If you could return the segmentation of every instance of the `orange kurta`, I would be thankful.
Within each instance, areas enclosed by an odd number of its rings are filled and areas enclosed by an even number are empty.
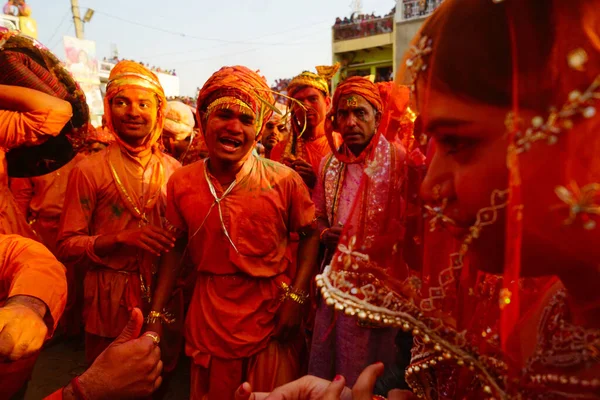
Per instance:
[[[156,204],[146,216],[150,224],[161,227],[166,204],[166,181],[180,164],[170,156],[153,154],[146,168],[135,158],[123,153],[117,143],[112,143],[108,148],[81,161],[73,169],[69,178],[57,246],[58,257],[66,263],[90,268],[85,278],[84,289],[85,294],[84,315],[86,332],[106,338],[113,338],[118,336],[128,321],[131,308],[136,307],[147,308],[148,300],[143,298],[140,277],[153,274],[157,266],[157,258],[140,249],[124,246],[102,258],[94,252],[94,242],[99,236],[139,227],[141,223],[128,209],[113,178],[110,154],[121,154],[123,174],[120,179],[128,182],[137,197],[141,197],[148,190],[155,168],[164,167],[164,184]],[[145,281],[144,285],[149,286],[152,282]]]
[[[56,243],[61,213],[62,213],[68,179],[70,173],[77,163],[86,157],[82,154],[77,154],[72,160],[61,168],[49,174],[30,178],[10,178],[10,189],[21,212],[26,216],[29,223],[42,240],[45,246],[54,253],[56,253]]]
[[[25,217],[19,210],[9,190],[5,154],[7,150],[26,144],[32,145],[43,141],[45,137],[58,134],[71,117],[72,113],[63,113],[50,109],[27,112],[19,112],[0,110],[0,234],[17,234],[27,237],[38,239],[27,223]]]
[[[211,193],[205,175],[205,162],[197,162],[181,169],[174,174],[168,185],[167,219],[176,228],[187,233],[191,258],[199,273],[186,321],[186,352],[196,364],[207,367],[211,356],[223,359],[237,359],[251,356],[266,348],[275,327],[274,317],[279,305],[281,282],[291,283],[288,274],[291,260],[288,244],[289,234],[308,226],[314,220],[315,210],[307,189],[299,175],[283,165],[251,155],[237,176],[237,185],[220,202],[223,220],[222,224],[219,215],[219,210]],[[216,179],[208,174],[218,197],[223,196],[225,190]],[[225,233],[225,229],[231,238],[231,244]]]
[[[0,306],[9,298],[18,295],[25,295],[35,297],[44,302],[49,307],[45,319],[48,329],[48,338],[52,335],[61,316],[65,306],[67,294],[67,287],[64,267],[44,246],[32,240],[16,235],[8,235],[0,234]],[[36,356],[32,356],[15,362],[7,363],[0,363],[0,384],[3,399],[5,395],[9,398],[24,385],[29,378],[35,362]]]

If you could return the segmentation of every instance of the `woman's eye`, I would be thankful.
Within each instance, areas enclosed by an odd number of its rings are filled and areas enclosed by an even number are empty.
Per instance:
[[[446,136],[439,137],[437,141],[443,148],[447,154],[456,154],[473,146],[478,142],[474,138],[452,135],[444,135]]]

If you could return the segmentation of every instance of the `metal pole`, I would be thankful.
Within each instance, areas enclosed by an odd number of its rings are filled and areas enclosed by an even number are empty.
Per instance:
[[[80,39],[84,39],[83,23],[80,16],[80,13],[78,0],[71,0],[72,11],[74,24],[75,27],[76,37]]]

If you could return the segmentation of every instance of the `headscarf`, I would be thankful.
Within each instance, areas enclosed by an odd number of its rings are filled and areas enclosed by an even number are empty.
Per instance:
[[[330,146],[337,159],[345,163],[357,163],[361,162],[371,153],[373,148],[378,142],[379,134],[374,134],[367,147],[362,151],[360,155],[355,155],[343,144],[340,148],[336,148],[333,135],[336,128],[336,117],[340,99],[347,96],[356,95],[363,97],[366,101],[370,103],[376,113],[382,114],[383,108],[383,104],[377,86],[367,78],[361,77],[351,77],[342,82],[336,89],[333,99],[331,108],[326,117],[325,132]],[[348,101],[351,101],[352,97],[348,97]]]
[[[148,69],[136,62],[125,60],[119,62],[111,71],[108,82],[104,102],[106,121],[106,125],[109,130],[115,133],[115,138],[121,147],[133,154],[158,146],[157,142],[162,132],[166,113],[167,103],[164,91],[156,75]],[[111,101],[118,93],[127,89],[144,89],[153,93],[157,96],[158,106],[158,112],[155,126],[148,136],[144,144],[135,148],[124,142],[114,130],[111,112]]]
[[[258,137],[274,110],[273,104],[274,100],[271,90],[267,84],[265,78],[244,66],[233,66],[222,68],[211,76],[199,92],[197,107],[197,114],[200,120],[201,131],[205,134],[206,123],[211,113],[219,109],[228,108],[234,105],[238,106],[255,117],[256,134]]]
[[[598,319],[580,322],[569,318],[580,304],[570,304],[553,295],[556,285],[555,271],[548,269],[540,279],[522,275],[520,261],[545,265],[541,252],[564,257],[592,269],[597,263],[600,214],[599,110],[600,90],[600,8],[598,0],[498,1],[446,0],[423,25],[406,56],[400,81],[413,87],[413,96],[419,100],[421,119],[431,112],[432,87],[451,96],[448,101],[471,102],[507,110],[506,125],[506,153],[507,180],[490,192],[490,200],[477,213],[466,237],[456,240],[441,226],[453,215],[444,213],[443,193],[437,204],[430,204],[426,234],[406,235],[406,244],[421,254],[411,262],[396,259],[402,252],[393,252],[382,266],[373,261],[380,254],[361,248],[362,243],[343,237],[332,264],[319,279],[327,303],[338,310],[378,325],[400,327],[416,336],[413,364],[407,371],[407,380],[420,397],[435,395],[446,398],[595,398],[598,392]],[[505,240],[499,237],[487,260],[471,258],[472,248],[488,234],[486,244],[490,242],[490,225],[505,227]],[[505,261],[504,276],[486,273],[482,267],[496,256]],[[597,284],[579,276],[574,268],[573,277],[588,294]],[[535,260],[521,258],[535,240],[540,253]],[[427,144],[426,132],[421,132],[421,121],[416,123],[418,141]],[[417,196],[420,180],[407,184],[416,189],[411,195]],[[523,350],[534,354],[523,366]],[[598,311],[597,298],[585,306]],[[557,158],[548,163],[548,149]],[[427,156],[436,151],[434,141]],[[407,268],[385,269],[396,264]],[[439,171],[441,184],[446,175]]]
[[[195,122],[193,109],[189,106],[179,101],[169,101],[167,107],[166,116],[163,131],[163,137],[173,137],[174,140],[179,141],[184,140],[193,133]]]
[[[306,87],[312,87],[323,92],[326,96],[330,96],[329,86],[329,82],[339,69],[340,65],[338,62],[332,66],[316,66],[317,74],[309,71],[305,71],[293,78],[290,82],[287,88],[287,92],[288,96],[293,97],[296,92],[301,88]]]

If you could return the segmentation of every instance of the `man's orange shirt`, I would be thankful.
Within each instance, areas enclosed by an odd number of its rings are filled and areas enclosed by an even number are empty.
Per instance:
[[[52,132],[58,134],[71,117],[71,113],[58,112],[50,109],[27,112],[20,112],[0,110],[0,234],[16,234],[35,239],[35,235],[27,223],[24,215],[19,211],[9,190],[5,152],[10,149],[20,146],[26,143],[32,145],[40,142]]]
[[[84,310],[86,332],[105,337],[117,337],[129,319],[131,307],[142,307],[140,271],[153,271],[157,264],[157,258],[140,249],[124,246],[104,257],[98,256],[94,250],[94,242],[100,235],[113,234],[125,230],[139,227],[139,220],[134,217],[125,205],[113,178],[109,161],[109,152],[121,152],[119,144],[113,143],[109,148],[88,157],[77,164],[70,174],[61,220],[57,248],[57,256],[66,263],[77,265],[84,263],[90,268],[86,275],[84,286],[85,297]],[[167,155],[162,155],[160,159],[154,154],[145,170],[140,162],[124,154],[122,158],[127,176],[120,179],[127,179],[135,191],[136,196],[141,197],[143,188],[148,188],[154,168],[158,168],[162,158],[165,182],[180,165],[177,161]],[[166,205],[166,185],[164,185],[156,205],[147,216],[150,224],[161,227]]]
[[[189,253],[199,273],[186,321],[186,353],[194,358],[195,363],[207,367],[211,355],[219,358],[232,359],[248,357],[265,348],[275,327],[274,317],[279,305],[281,282],[291,283],[287,273],[291,262],[288,241],[290,233],[299,231],[314,222],[315,209],[307,189],[299,175],[292,170],[278,163],[251,155],[237,176],[235,188],[220,201],[222,221],[205,176],[206,162],[197,162],[176,171],[168,184],[167,220],[178,230],[187,232]],[[219,198],[226,191],[213,176],[207,174]],[[226,235],[225,230],[230,234],[232,245]]]
[[[63,208],[68,178],[71,171],[79,161],[85,159],[85,155],[79,153],[71,161],[59,169],[51,173],[37,177],[25,178],[10,178],[10,189],[14,196],[15,200],[21,211],[26,217],[45,244],[54,254],[55,250],[60,218]]]

